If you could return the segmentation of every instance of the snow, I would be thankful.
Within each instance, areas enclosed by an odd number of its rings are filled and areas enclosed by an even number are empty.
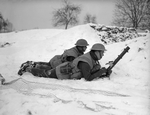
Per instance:
[[[114,43],[107,45],[105,45],[107,50],[104,56],[100,61],[101,65],[107,67],[106,63],[115,59],[123,50],[127,46],[131,47],[130,48],[129,52],[121,59],[113,69],[110,79],[96,79],[90,82],[83,80],[85,79],[77,80],[62,80],[43,78],[36,77],[30,74],[31,73],[26,73],[22,76],[18,76],[17,73],[21,64],[27,60],[38,61],[49,61],[54,55],[63,53],[62,52],[66,49],[73,47],[76,41],[81,38],[88,40],[89,45],[86,51],[87,53],[95,42],[102,43],[97,32],[88,25],[80,25],[67,30],[55,29],[39,29],[22,31],[7,33],[0,34],[0,74],[5,78],[6,82],[12,82],[11,84],[5,85],[0,85],[0,115],[69,115],[149,115],[150,109],[150,82],[149,78],[150,74],[149,66],[150,60],[150,43],[149,41],[150,37],[150,33],[143,33],[146,35],[132,39],[122,42]]]

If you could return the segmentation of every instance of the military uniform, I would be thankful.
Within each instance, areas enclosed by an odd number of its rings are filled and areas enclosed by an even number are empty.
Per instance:
[[[100,70],[101,66],[98,61],[94,55],[95,54],[90,52],[85,54],[81,56],[80,56],[77,58],[71,63],[67,62],[56,67],[56,74],[58,79],[79,79],[84,78],[89,81],[90,81],[101,75],[98,71]],[[64,65],[66,65],[69,64],[70,66],[70,68],[68,68],[68,71],[70,71],[70,73],[61,72],[61,66],[62,68],[66,66]],[[96,72],[93,71],[96,67],[98,69],[96,70],[94,71]]]
[[[45,75],[43,76],[47,77],[47,70],[49,73],[51,69],[55,68],[59,65],[65,62],[70,62],[72,61],[79,56],[84,54],[84,50],[85,51],[87,47],[86,46],[88,45],[87,41],[83,39],[79,39],[76,43],[75,45],[77,46],[74,47],[64,51],[62,55],[57,55],[52,58],[49,62],[39,62],[27,61],[27,62],[23,64],[18,72],[19,75],[21,75],[25,72],[29,72],[33,74],[34,75],[38,76]],[[33,63],[28,63],[28,62],[32,62]],[[41,70],[42,69],[44,70]]]

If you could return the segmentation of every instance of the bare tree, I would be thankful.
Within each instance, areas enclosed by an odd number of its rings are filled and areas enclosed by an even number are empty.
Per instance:
[[[1,13],[0,14],[0,31],[1,31],[5,24],[4,22],[5,22]]]
[[[13,31],[13,24],[7,19],[5,20],[6,26],[4,26],[4,31],[9,32]]]
[[[65,29],[69,28],[68,27],[68,25],[74,25],[78,23],[78,16],[81,10],[81,9],[80,7],[70,3],[69,1],[65,0],[63,2],[63,7],[58,9],[57,10],[53,12],[53,20],[54,26],[60,26],[65,25]]]
[[[85,25],[87,23],[97,23],[96,20],[96,16],[92,16],[91,14],[86,14],[86,16],[84,17],[84,21]]]
[[[8,32],[12,31],[13,27],[12,23],[8,21],[10,20],[7,19],[5,20],[0,12],[0,32]]]
[[[140,26],[141,29],[149,29],[150,31],[150,0],[148,0],[147,6],[147,10],[146,14],[141,22],[139,26]]]
[[[148,6],[149,0],[118,0],[116,4],[115,14],[115,18],[113,22],[113,24],[120,26],[124,26],[136,28],[137,29],[145,18],[146,18],[148,10]]]

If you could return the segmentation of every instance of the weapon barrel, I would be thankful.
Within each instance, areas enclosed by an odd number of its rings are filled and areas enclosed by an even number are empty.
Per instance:
[[[119,55],[118,56],[113,63],[111,67],[110,65],[107,69],[107,70],[111,70],[118,62],[128,51],[128,50],[131,48],[127,46],[121,54]]]

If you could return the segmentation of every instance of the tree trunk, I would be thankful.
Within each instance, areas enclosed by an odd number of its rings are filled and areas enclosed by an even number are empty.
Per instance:
[[[66,22],[65,29],[69,28],[68,27],[68,24],[70,23]]]
[[[138,23],[135,19],[132,23],[133,23],[133,28],[137,29],[138,27]]]

